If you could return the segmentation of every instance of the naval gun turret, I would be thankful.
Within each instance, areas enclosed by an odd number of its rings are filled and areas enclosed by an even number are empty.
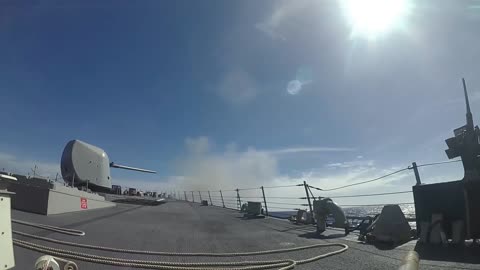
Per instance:
[[[64,149],[61,160],[61,170],[62,176],[66,183],[78,187],[86,186],[93,191],[104,192],[109,192],[112,187],[112,181],[110,172],[110,168],[118,168],[148,173],[157,173],[154,171],[128,166],[120,165],[110,161],[106,152],[102,149],[98,147],[79,140],[72,140],[67,143]]]

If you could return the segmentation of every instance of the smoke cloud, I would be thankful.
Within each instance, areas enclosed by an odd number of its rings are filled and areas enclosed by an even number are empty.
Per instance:
[[[187,154],[185,158],[181,160],[177,163],[177,170],[179,175],[183,175],[183,179],[180,182],[180,187],[189,190],[216,190],[220,188],[232,189],[238,187],[254,187],[273,181],[277,175],[277,161],[274,155],[267,152],[258,151],[254,148],[250,148],[242,152],[238,152],[234,144],[227,145],[226,149],[220,153],[212,151],[212,143],[205,137],[200,137],[196,139],[187,138],[185,142]]]

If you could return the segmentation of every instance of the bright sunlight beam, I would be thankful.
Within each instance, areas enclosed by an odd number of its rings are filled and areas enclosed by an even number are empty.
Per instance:
[[[394,28],[401,26],[410,9],[409,0],[341,0],[342,6],[346,16],[352,27],[352,37],[362,36],[370,40],[375,39],[380,35],[392,30]]]

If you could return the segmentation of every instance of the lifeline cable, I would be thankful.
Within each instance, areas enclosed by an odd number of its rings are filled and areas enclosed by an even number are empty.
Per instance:
[[[373,179],[359,182],[333,188],[327,189],[320,189],[318,190],[325,191],[331,191],[345,188],[358,185],[364,184],[380,180],[392,175],[408,170],[409,169],[408,167],[406,168],[400,169],[396,171],[390,173]]]

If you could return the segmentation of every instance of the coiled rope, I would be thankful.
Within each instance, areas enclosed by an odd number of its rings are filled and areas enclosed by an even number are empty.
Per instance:
[[[17,239],[13,239],[13,244],[25,248],[53,256],[100,264],[125,267],[172,270],[224,270],[228,269],[241,270],[255,270],[276,268],[280,270],[292,269],[297,265],[313,262],[329,256],[335,255],[344,252],[348,249],[347,245],[340,243],[317,244],[306,246],[290,248],[249,252],[221,253],[185,253],[153,251],[125,249],[92,245],[65,241],[12,230],[14,234],[73,247],[78,247],[106,251],[150,255],[173,256],[198,257],[225,257],[254,256],[270,254],[276,254],[323,247],[341,247],[341,249],[326,253],[306,259],[300,260],[293,260],[289,259],[279,260],[251,261],[223,262],[174,262],[143,260],[127,259],[103,256],[69,250],[62,248],[55,248],[26,241]],[[51,229],[61,233],[79,236],[83,234],[71,234],[73,230],[47,225],[16,221],[16,223],[42,228]]]
[[[341,253],[347,250],[348,246],[340,243],[318,244],[296,248],[276,250],[271,250],[255,252],[229,253],[204,253],[196,256],[215,256],[220,254],[224,257],[231,256],[242,256],[266,254],[281,253],[293,251],[301,249],[310,249],[320,247],[325,247],[338,246],[342,247],[341,249],[316,256],[307,259],[299,260],[277,260],[255,261],[223,262],[196,262],[192,263],[174,262],[155,261],[143,260],[125,259],[121,258],[96,255],[57,248],[49,247],[21,240],[14,239],[13,243],[18,246],[28,249],[47,254],[60,257],[107,265],[127,267],[172,270],[224,270],[228,269],[241,270],[254,270],[278,268],[280,270],[292,269],[297,265],[309,263],[326,257]],[[165,252],[177,256],[190,256],[189,253],[177,253]],[[152,254],[151,251],[145,251],[145,254]]]

